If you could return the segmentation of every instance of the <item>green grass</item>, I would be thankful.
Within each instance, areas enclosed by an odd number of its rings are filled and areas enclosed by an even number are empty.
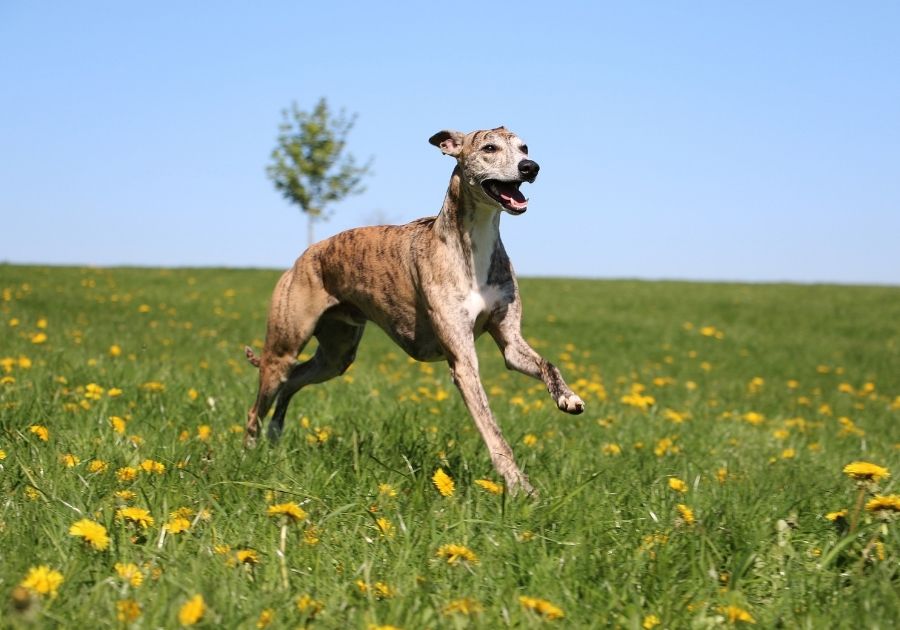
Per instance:
[[[135,627],[177,627],[180,606],[199,593],[207,604],[200,627],[254,627],[264,609],[273,611],[272,627],[364,628],[376,623],[404,628],[505,627],[639,627],[653,614],[664,628],[723,626],[729,604],[747,611],[760,627],[892,627],[900,614],[900,549],[897,526],[864,512],[852,535],[824,514],[856,505],[857,488],[841,469],[855,459],[881,464],[896,474],[880,482],[879,493],[896,495],[900,453],[900,290],[895,288],[539,280],[522,280],[526,338],[557,366],[589,407],[575,418],[557,411],[540,383],[507,371],[488,337],[479,340],[482,378],[503,431],[541,495],[539,500],[486,493],[474,480],[500,481],[443,364],[413,363],[370,325],[354,366],[345,376],[295,396],[281,444],[245,451],[239,433],[255,391],[255,370],[242,359],[243,344],[261,345],[267,302],[278,273],[268,271],[93,269],[0,266],[0,448],[6,456],[0,463],[0,591],[3,625],[15,627],[117,627],[116,602],[131,598],[142,606]],[[63,574],[57,596],[30,595],[17,588],[32,567],[47,565]],[[106,526],[111,545],[98,552],[67,532],[82,517]],[[280,556],[282,521],[266,515],[269,504],[299,503],[308,519],[286,527],[284,561]],[[125,504],[148,509],[156,522],[144,531],[118,521],[116,511]],[[443,544],[464,544],[479,561],[452,565],[436,555]],[[520,595],[545,599],[566,614],[556,622],[522,606]],[[165,464],[164,474],[140,472],[133,481],[119,481],[116,471],[149,459]],[[192,509],[192,526],[184,533],[164,533],[162,527],[179,507]],[[430,479],[440,466],[456,481],[454,496],[441,497]],[[448,602],[467,597],[481,604],[478,615],[443,614]],[[126,586],[113,567],[131,561],[145,576],[139,587]],[[622,401],[638,383],[655,402],[643,410]],[[303,594],[322,604],[313,620],[295,604]],[[256,550],[258,565],[234,563],[240,549]],[[676,505],[689,505],[697,522],[685,524]],[[394,536],[381,536],[377,518],[389,519]],[[688,484],[684,495],[669,488],[672,476]],[[29,429],[33,424],[50,430],[46,443]],[[126,420],[125,433],[113,431],[111,416]],[[388,584],[392,597],[378,598],[378,582]],[[397,496],[379,494],[379,484],[391,484]],[[107,469],[91,473],[93,460],[105,462]],[[68,453],[79,459],[71,468],[61,459]]]

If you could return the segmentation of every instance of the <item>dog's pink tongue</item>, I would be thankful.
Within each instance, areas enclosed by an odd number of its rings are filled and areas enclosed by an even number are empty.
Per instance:
[[[500,195],[501,199],[510,207],[517,209],[527,207],[527,200],[524,196],[521,191],[517,189],[509,192],[501,192]]]

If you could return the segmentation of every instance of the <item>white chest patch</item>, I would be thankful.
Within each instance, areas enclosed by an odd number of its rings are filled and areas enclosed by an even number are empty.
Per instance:
[[[464,307],[470,319],[473,323],[478,319],[480,315],[488,313],[496,307],[500,302],[503,296],[501,291],[494,287],[490,286],[485,286],[478,288],[473,288],[469,293],[464,302]]]

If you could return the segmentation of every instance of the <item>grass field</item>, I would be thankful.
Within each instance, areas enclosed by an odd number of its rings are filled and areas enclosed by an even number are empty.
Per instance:
[[[414,364],[370,325],[355,365],[346,375],[295,396],[282,443],[245,452],[241,444],[243,419],[255,393],[255,370],[243,360],[243,345],[261,346],[267,302],[278,273],[268,271],[93,269],[0,266],[0,561],[0,594],[4,627],[280,627],[359,628],[553,627],[698,628],[754,624],[758,627],[894,627],[900,615],[900,523],[890,521],[900,507],[900,288],[885,288],[548,280],[522,280],[526,338],[559,368],[589,407],[581,417],[558,413],[540,383],[507,371],[488,337],[479,340],[482,374],[496,417],[539,493],[539,500],[490,492],[499,480],[443,364]],[[877,464],[868,481],[855,480],[842,470],[854,460]],[[431,478],[440,468],[455,482],[452,496],[442,496]],[[870,504],[876,494],[896,498]]]

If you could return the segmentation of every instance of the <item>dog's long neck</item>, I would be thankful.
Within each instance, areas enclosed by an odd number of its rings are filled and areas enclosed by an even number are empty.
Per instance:
[[[487,282],[494,253],[500,241],[499,232],[500,210],[479,203],[462,179],[461,171],[458,165],[453,172],[443,205],[435,223],[435,230],[443,241],[449,243],[453,242],[458,243],[459,252],[471,275],[472,283],[475,287],[484,286]]]

